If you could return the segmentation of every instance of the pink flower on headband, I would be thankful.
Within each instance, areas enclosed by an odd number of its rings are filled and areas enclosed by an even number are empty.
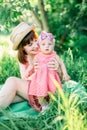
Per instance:
[[[53,35],[50,33],[48,33],[44,31],[42,31],[40,37],[39,41],[41,42],[43,40],[47,38],[48,39],[49,39],[52,43],[54,38]]]

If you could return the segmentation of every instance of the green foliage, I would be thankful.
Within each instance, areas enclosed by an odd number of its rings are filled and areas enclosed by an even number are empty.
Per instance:
[[[83,0],[62,0],[58,1],[50,0],[43,0],[44,2],[44,10],[48,19],[48,23],[50,30],[54,35],[56,40],[56,46],[55,50],[63,55],[60,56],[62,57],[67,68],[68,72],[71,77],[71,79],[81,83],[85,86],[86,90],[87,88],[87,46],[87,35],[87,2]],[[36,119],[17,119],[3,122],[3,124],[0,120],[0,129],[5,129],[3,128],[10,130],[10,129],[17,130],[21,129],[25,130],[29,129],[30,130],[73,130],[86,130],[87,128],[87,113],[85,113],[84,108],[85,106],[86,108],[86,101],[87,95],[86,97],[86,92],[82,86],[83,85],[79,84],[72,88],[68,88],[65,84],[64,90],[65,94],[60,95],[62,94],[57,93],[55,96],[51,96],[52,100],[50,104],[50,109],[43,115]],[[36,17],[34,18],[38,18],[35,22],[39,19],[41,24],[42,24],[41,17],[41,10],[39,9],[37,0],[24,1],[24,0],[18,1],[20,0],[10,0],[8,3],[8,0],[0,0],[0,31],[5,33],[6,32],[10,32],[12,27],[13,27],[19,23],[20,21],[24,21],[31,22],[36,10]],[[20,77],[19,70],[18,62],[16,57],[11,57],[8,53],[4,53],[4,54],[0,60],[0,84],[4,83],[6,79],[10,76],[15,76]],[[33,12],[32,17],[29,13]],[[0,41],[2,45],[4,44],[4,43]],[[7,43],[4,45],[7,47]]]
[[[0,13],[1,11],[0,16],[0,20],[1,18],[0,24],[1,28],[0,32],[2,32],[6,33],[10,32],[12,27],[15,25],[17,25],[20,21],[20,16],[22,16],[22,13],[24,8],[27,9],[29,8],[29,3],[27,3],[27,2],[23,0],[24,1],[15,0],[15,2],[13,0],[9,1],[10,2],[6,1],[4,3],[4,1],[0,3]],[[4,15],[3,13],[4,11]]]
[[[79,49],[83,52],[79,53],[79,55],[83,55],[84,51],[86,52],[86,48],[87,32],[87,2],[83,0],[76,1],[74,0],[64,0],[58,1],[50,0],[43,0],[43,8],[47,18],[47,22],[51,33],[52,32],[53,33],[56,40],[56,51],[61,53],[63,51],[68,49],[68,47],[72,47],[74,51],[75,52],[79,50]],[[10,0],[8,3],[8,0],[4,0],[0,2],[0,20],[1,18],[0,24],[1,32],[5,33],[6,32],[11,32],[11,29],[21,21],[29,22],[30,23],[35,22],[38,26],[43,27],[43,23],[41,17],[42,13],[40,9],[38,4],[38,0],[31,0],[29,1],[25,0],[18,1],[20,0],[14,0],[16,1]],[[3,13],[4,11],[4,15]],[[80,41],[80,45],[79,43]]]
[[[24,119],[12,119],[11,117],[9,121],[0,121],[0,127],[2,130],[5,129],[9,130],[11,129],[18,130],[23,129],[27,130],[28,129],[32,130],[36,129],[47,130],[76,130],[74,129],[81,130],[86,130],[87,127],[86,120],[87,122],[85,110],[87,106],[87,94],[85,88],[81,84],[74,85],[71,83],[67,85],[67,83],[63,85],[63,87],[64,93],[59,91],[55,95],[50,95],[51,98],[50,107],[45,113],[40,115],[38,118],[34,119],[30,118]],[[86,64],[86,62],[84,58],[79,58],[78,61],[74,57],[71,50],[69,49],[62,57],[68,69],[68,70],[72,80],[73,79],[77,81],[81,80],[86,82],[86,77],[85,77],[82,75],[86,73],[85,71],[87,67],[85,66]],[[10,56],[6,53],[5,52],[1,60],[0,61],[1,67],[3,71],[0,70],[0,76],[4,78],[7,73],[7,77],[10,76],[16,75],[19,76],[18,64],[17,59]],[[4,112],[5,115],[10,116],[8,114]],[[4,73],[2,76],[2,72]],[[87,84],[87,83],[85,84],[86,86]],[[77,73],[78,70],[78,75]],[[76,67],[75,65],[76,63]],[[84,85],[84,82],[83,83]]]
[[[85,56],[86,52],[87,54],[87,36],[83,35],[77,35],[75,42],[75,45],[74,45],[76,48],[78,52],[80,49],[80,54],[79,55]],[[86,58],[87,57],[85,57],[85,58]]]
[[[1,59],[0,60],[0,84],[3,84],[6,80],[7,78],[11,76],[15,76],[19,77],[20,76],[18,62],[17,63],[17,58],[15,57],[10,56],[8,53],[4,53]]]
[[[59,90],[57,83],[56,86],[58,89],[58,90],[55,95],[50,94],[51,102],[50,100],[49,108],[45,112],[40,114],[41,115],[36,118],[27,118],[26,120],[26,116],[24,119],[16,118],[18,119],[13,119],[9,116],[11,115],[7,115],[6,111],[2,112],[6,115],[10,117],[10,118],[7,122],[6,120],[4,121],[0,120],[0,127],[2,127],[8,130],[12,130],[10,129],[17,130],[51,130],[82,130],[86,130],[87,126],[87,121],[86,117],[87,115],[84,110],[84,108],[80,109],[79,109],[81,105],[87,104],[87,100],[86,99],[84,103],[83,100],[87,98],[87,96],[86,92],[81,84],[77,84],[72,81],[70,82],[72,83],[65,83],[63,86],[63,92],[62,89]],[[80,97],[82,98],[77,98]]]
[[[83,57],[79,56],[81,57],[78,57],[77,54],[73,54],[72,50],[69,48],[67,52],[64,52],[64,56],[63,54],[62,57],[67,68],[69,74],[71,78],[72,79],[78,82],[81,82],[87,89],[87,82],[86,81],[87,73],[86,69],[87,71],[87,59]],[[86,56],[87,58],[87,53]]]

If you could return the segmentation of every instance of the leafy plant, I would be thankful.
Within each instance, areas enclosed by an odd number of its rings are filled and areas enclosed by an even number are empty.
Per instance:
[[[18,62],[16,57],[13,57],[6,52],[5,52],[0,60],[0,84],[3,84],[5,82],[7,78],[11,76],[15,76],[20,77],[19,66],[18,67]]]
[[[87,60],[83,57],[81,56],[79,57],[73,53],[73,52],[69,47],[68,51],[65,51],[63,56],[62,54],[61,56],[64,62],[68,72],[72,80],[74,80],[78,82],[81,82],[87,89],[87,82],[86,81],[87,73],[86,69],[87,71],[86,67],[87,69]]]

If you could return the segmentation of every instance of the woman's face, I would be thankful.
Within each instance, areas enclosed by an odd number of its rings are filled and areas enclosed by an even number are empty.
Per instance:
[[[29,55],[33,56],[37,54],[38,52],[38,50],[37,39],[32,39],[34,40],[30,41],[30,44],[28,44],[25,46],[24,47],[25,52]]]

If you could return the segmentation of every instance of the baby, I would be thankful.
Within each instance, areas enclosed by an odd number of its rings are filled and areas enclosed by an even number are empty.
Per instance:
[[[49,99],[48,92],[55,93],[57,88],[56,87],[53,82],[52,79],[54,78],[59,84],[61,89],[62,87],[61,82],[58,74],[57,71],[49,69],[48,66],[48,62],[49,62],[58,55],[56,53],[54,50],[55,42],[53,35],[50,33],[48,33],[44,31],[42,31],[41,34],[38,39],[39,51],[39,52],[35,57],[35,62],[36,60],[39,64],[39,66],[37,70],[34,74],[31,81],[29,88],[28,94],[31,96],[32,95],[37,97],[36,103],[39,108],[37,111],[41,111],[46,102],[45,101],[49,102]]]

